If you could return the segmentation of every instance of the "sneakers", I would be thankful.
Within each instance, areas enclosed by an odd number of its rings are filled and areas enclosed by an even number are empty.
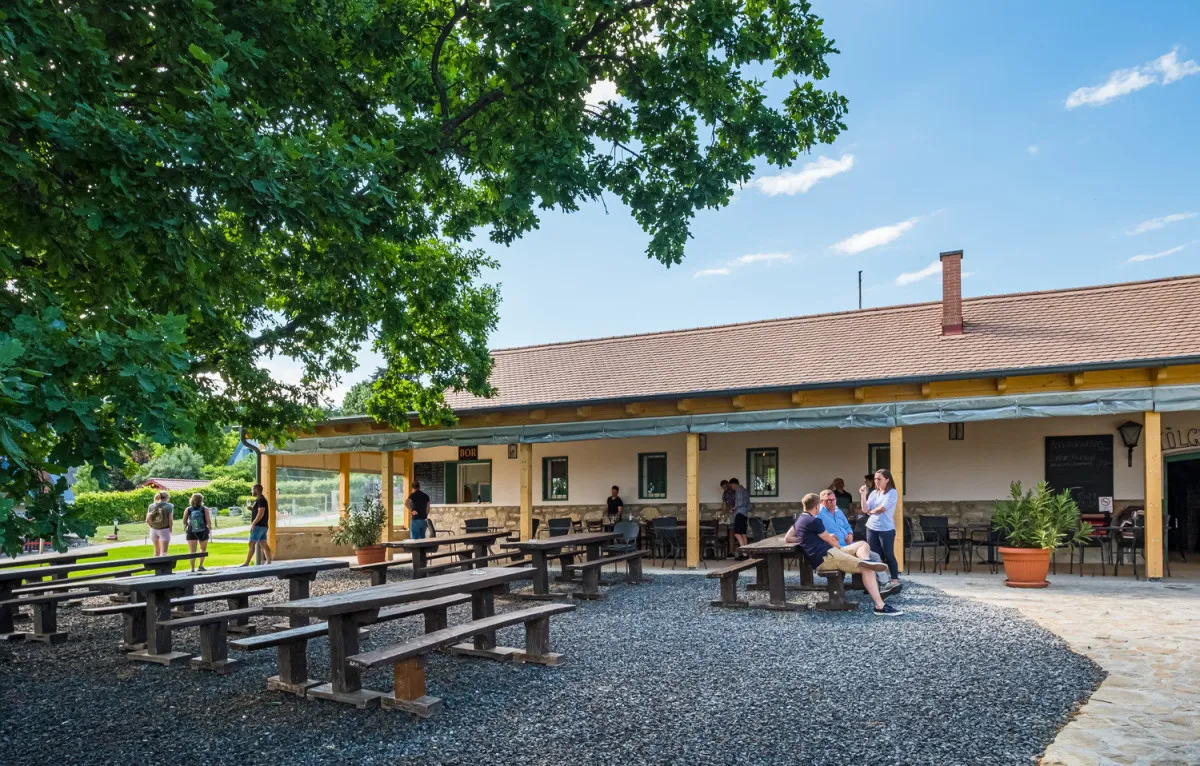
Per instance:
[[[889,583],[880,588],[880,596],[885,599],[891,596],[899,594],[902,590],[902,585],[898,582],[889,582]]]
[[[898,616],[903,614],[903,611],[897,609],[889,604],[885,604],[881,610],[877,608],[873,610],[873,613],[878,616]]]
[[[883,572],[888,571],[889,568],[887,564],[883,562],[868,561],[864,561],[859,564],[874,572]]]
[[[205,567],[201,565],[202,566],[199,566],[197,571],[202,572],[203,572],[207,571]]]

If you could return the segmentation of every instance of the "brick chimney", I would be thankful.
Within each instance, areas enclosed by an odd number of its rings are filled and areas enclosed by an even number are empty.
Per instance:
[[[958,335],[963,333],[963,323],[961,285],[961,262],[963,254],[961,250],[943,252],[939,255],[942,267],[943,296],[942,301],[943,314],[942,321],[942,334],[947,336],[952,335]]]

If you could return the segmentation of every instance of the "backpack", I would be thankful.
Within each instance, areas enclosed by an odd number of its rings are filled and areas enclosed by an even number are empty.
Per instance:
[[[204,532],[208,530],[205,520],[205,511],[204,507],[195,507],[189,506],[186,512],[186,516],[187,520],[186,525],[187,531],[195,533]]]
[[[162,502],[155,502],[150,507],[147,522],[150,528],[158,530],[170,528],[173,522],[172,518],[173,514],[170,504]]]

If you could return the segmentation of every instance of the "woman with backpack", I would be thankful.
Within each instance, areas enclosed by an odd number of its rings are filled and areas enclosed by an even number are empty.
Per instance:
[[[154,556],[166,555],[170,543],[174,516],[174,506],[169,501],[169,492],[161,491],[155,494],[155,501],[148,506],[146,521],[154,548]]]
[[[200,493],[196,493],[191,496],[189,505],[184,514],[184,523],[189,552],[196,553],[198,548],[201,553],[206,553],[212,525],[212,521],[209,509],[203,506],[203,497]],[[189,562],[192,572],[197,570],[197,560],[192,558]],[[202,572],[206,571],[201,558],[198,570]]]

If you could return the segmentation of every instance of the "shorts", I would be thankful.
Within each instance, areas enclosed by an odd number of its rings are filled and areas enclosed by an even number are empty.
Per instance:
[[[424,539],[426,536],[427,524],[426,519],[412,519],[410,523],[410,539]]]
[[[186,541],[199,541],[208,542],[210,535],[210,530],[204,530],[202,531],[186,531]]]
[[[254,526],[251,530],[249,540],[251,543],[258,542],[266,542],[268,538],[268,527]]]
[[[836,569],[847,574],[855,574],[859,572],[859,567],[862,562],[857,557],[835,548],[831,548],[826,554],[819,567],[816,568],[818,572]]]
[[[746,535],[748,530],[748,515],[744,514],[735,514],[733,521],[733,530],[735,534]]]
[[[151,542],[161,541],[169,543],[171,539],[172,530],[171,528],[157,529],[152,528],[149,530]]]

